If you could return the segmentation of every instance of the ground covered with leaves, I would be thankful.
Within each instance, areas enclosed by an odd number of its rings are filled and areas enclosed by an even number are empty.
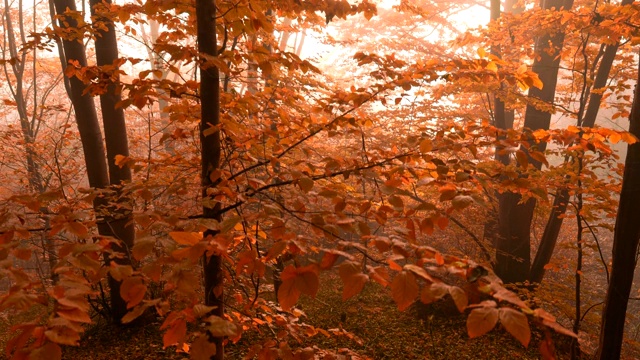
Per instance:
[[[327,330],[332,336],[326,336],[321,333],[305,338],[300,343],[291,339],[290,347],[315,349],[317,353],[334,353],[342,356],[332,357],[341,359],[540,359],[538,348],[543,333],[533,331],[531,345],[526,349],[499,326],[488,334],[476,339],[469,339],[466,333],[466,315],[458,313],[450,298],[427,306],[414,306],[403,312],[398,311],[387,290],[374,283],[368,283],[362,293],[344,303],[341,298],[342,291],[340,282],[336,275],[323,276],[322,281],[330,282],[329,286],[323,286],[315,299],[303,298],[298,307],[304,314],[299,321]],[[100,321],[88,328],[82,339],[79,347],[65,347],[63,355],[64,359],[188,359],[188,354],[174,348],[162,349],[161,319],[149,316],[146,325],[121,329]],[[244,333],[242,339],[237,344],[229,344],[226,349],[227,359],[243,359],[254,344],[276,337],[278,329],[272,327]],[[10,323],[16,319],[1,319],[0,328],[1,339],[4,344],[11,335]],[[560,351],[559,359],[568,358],[567,354]],[[568,348],[565,343],[559,350]]]

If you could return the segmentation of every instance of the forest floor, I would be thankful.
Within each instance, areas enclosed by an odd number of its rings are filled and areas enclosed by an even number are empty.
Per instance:
[[[403,312],[399,312],[388,291],[373,283],[368,284],[360,295],[343,303],[341,299],[341,284],[337,276],[328,275],[321,280],[333,283],[322,286],[316,298],[303,298],[298,305],[306,315],[300,321],[325,329],[343,329],[352,334],[353,338],[347,336],[329,337],[319,334],[305,339],[300,343],[290,343],[292,348],[312,348],[332,352],[337,355],[326,359],[372,359],[376,360],[443,359],[540,359],[538,347],[543,333],[533,330],[531,343],[527,350],[499,326],[488,334],[476,339],[469,339],[466,333],[466,315],[457,313],[449,298],[437,304],[419,308],[415,306]],[[120,329],[109,325],[103,321],[90,326],[84,334],[79,347],[65,347],[63,354],[63,359],[129,359],[133,360],[154,359],[189,359],[186,353],[177,352],[175,348],[162,349],[162,334],[159,328],[161,322],[152,322],[142,327]],[[244,333],[242,338],[237,344],[229,344],[226,348],[227,359],[236,360],[244,359],[251,346],[274,335],[269,331],[250,331]],[[3,348],[11,334],[9,320],[0,320],[0,342]],[[560,351],[558,359],[568,359],[567,353]],[[359,356],[345,356],[348,349]],[[567,349],[568,345],[561,346],[557,344],[559,349]]]

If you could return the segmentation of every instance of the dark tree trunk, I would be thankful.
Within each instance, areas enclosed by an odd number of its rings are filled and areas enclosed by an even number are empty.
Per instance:
[[[209,129],[217,127],[220,121],[220,81],[218,68],[204,57],[200,59],[201,80],[200,89],[201,119],[200,123],[201,159],[202,171],[201,175],[203,200],[209,198],[208,190],[216,186],[210,175],[219,168],[221,151],[220,136],[219,130],[207,135]],[[196,0],[196,13],[198,50],[201,54],[213,57],[217,56],[216,15],[215,2],[211,0]],[[212,315],[224,316],[222,257],[218,254],[209,255],[205,254],[203,260],[205,291],[205,304],[209,306],[215,306]],[[219,203],[210,208],[209,201],[204,201],[203,214],[205,218],[211,218],[221,221],[221,216]],[[216,354],[211,359],[218,360],[224,359],[223,337],[213,337],[210,333],[210,338],[216,346]],[[205,239],[217,235],[214,231],[209,230],[204,233]]]
[[[566,211],[569,198],[568,189],[559,189],[554,200],[553,206],[542,237],[533,263],[529,280],[533,282],[541,282],[545,274],[544,266],[548,264],[554,251],[563,221],[563,216]],[[602,97],[602,93],[592,91],[598,89],[602,89],[606,85],[619,44],[613,45],[606,45],[596,73],[585,114],[578,126],[591,127],[595,125],[596,119],[601,105]],[[621,6],[631,4],[633,0],[622,0]]]
[[[122,107],[117,106],[121,99],[119,91],[113,83],[107,86],[106,92],[100,95],[101,108],[105,138],[110,185],[114,191],[110,197],[110,204],[121,203],[117,206],[109,206],[109,214],[105,218],[114,238],[118,240],[117,244],[112,245],[112,249],[121,255],[106,259],[107,265],[112,261],[118,264],[131,265],[130,250],[134,245],[135,231],[130,210],[126,205],[126,197],[121,196],[121,187],[123,183],[131,181],[131,172],[129,166],[119,166],[115,164],[116,155],[129,156],[128,141],[124,113]],[[101,22],[106,29],[97,32],[95,41],[97,66],[113,65],[118,58],[117,40],[113,22],[101,16],[98,7],[111,4],[111,0],[90,0],[91,13],[95,20]],[[127,305],[120,294],[120,282],[108,276],[110,292],[112,320],[119,325],[122,318],[127,312]]]
[[[598,354],[597,358],[603,360],[620,358],[627,306],[633,280],[640,237],[640,222],[638,218],[637,208],[640,203],[640,142],[628,146],[619,205],[614,234],[611,276],[602,317]],[[640,139],[640,77],[636,85],[634,99],[630,117],[630,132]]]
[[[69,79],[71,91],[69,95],[74,109],[76,121],[80,135],[88,175],[89,185],[94,188],[104,188],[108,186],[109,181],[102,135],[93,99],[89,94],[84,94],[85,84],[75,76]],[[86,67],[87,63],[84,46],[80,41],[67,39],[63,39],[64,59],[61,59],[63,70],[67,67],[69,60],[77,61],[81,67]],[[77,11],[74,0],[52,0],[57,14],[63,15],[67,9],[73,12]],[[77,21],[71,16],[67,16],[59,24],[60,28],[77,28]]]
[[[496,250],[496,273],[506,282],[523,282],[528,279],[531,266],[531,255],[530,234],[532,221],[536,203],[535,199],[530,199],[521,205],[522,197],[516,194],[511,193],[501,197],[499,203],[499,232]],[[544,86],[540,89],[534,87],[530,88],[528,96],[532,100],[546,104],[552,104],[554,100],[560,61],[560,54],[564,41],[564,32],[561,31],[557,33],[545,35],[539,38],[536,43],[536,52],[538,56],[534,61],[532,69],[538,75]],[[551,113],[536,108],[532,103],[526,106],[524,127],[533,130],[550,128]],[[574,0],[551,0],[542,2],[544,9],[571,9]],[[537,144],[537,150],[542,151],[546,150],[546,143]],[[531,163],[540,170],[542,164],[530,158]],[[553,51],[548,52],[549,46],[553,47]]]
[[[100,125],[92,97],[85,93],[86,85],[76,77],[71,77],[69,81],[68,91],[74,110],[76,121],[80,135],[90,188],[103,189],[109,187],[109,177]],[[68,65],[67,61],[77,61],[80,67],[88,66],[83,43],[75,39],[62,39],[63,50],[60,55],[61,63],[63,70]],[[100,235],[111,237],[115,236],[108,219],[104,218],[108,209],[108,198],[97,196],[92,203],[96,214],[98,231]],[[67,10],[77,12],[74,0],[52,0],[57,14],[64,14]],[[60,28],[77,28],[78,24],[73,16],[65,16],[64,21],[59,22]],[[119,291],[112,300],[121,299]]]
[[[563,215],[565,214],[569,200],[569,191],[565,188],[560,188],[556,194],[538,249],[532,265],[529,281],[537,283],[540,283],[544,277],[545,271],[545,267],[549,262],[554,251],[563,221]]]

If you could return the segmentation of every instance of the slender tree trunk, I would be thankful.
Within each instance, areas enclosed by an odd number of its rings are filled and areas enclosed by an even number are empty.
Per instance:
[[[211,128],[216,128],[220,122],[220,80],[218,68],[203,57],[200,64],[201,74],[200,94],[201,110],[200,135],[201,146],[202,186],[202,197],[204,201],[203,214],[205,218],[210,218],[220,221],[221,217],[219,202],[211,208],[210,201],[206,201],[209,197],[209,190],[217,185],[210,175],[219,168],[221,152],[220,131],[209,132]],[[196,0],[197,35],[198,51],[203,55],[213,57],[217,56],[216,15],[215,1],[211,0]],[[212,311],[213,315],[224,316],[223,289],[223,272],[221,267],[222,259],[218,253],[209,256],[205,253],[203,260],[205,291],[205,305],[217,307]],[[218,360],[224,360],[223,338],[209,335],[216,348],[216,354],[211,359]],[[204,234],[205,239],[210,238],[216,235],[215,231],[207,230]]]
[[[112,250],[121,254],[115,257],[106,259],[107,265],[112,261],[118,264],[131,265],[130,249],[134,246],[135,228],[132,220],[131,211],[126,204],[128,198],[121,196],[121,188],[124,183],[131,181],[131,172],[129,166],[119,166],[115,164],[116,155],[129,156],[128,141],[124,112],[118,103],[122,100],[116,84],[112,83],[106,87],[106,92],[100,95],[100,99],[110,184],[114,191],[110,200],[112,205],[119,202],[118,206],[110,206],[109,213],[105,218],[112,232],[112,236],[119,241],[112,246]],[[97,32],[95,42],[97,66],[114,65],[118,57],[117,39],[113,22],[101,15],[99,7],[111,5],[111,0],[90,0],[89,2],[94,22],[100,22],[104,29]],[[112,319],[115,323],[119,324],[122,318],[127,312],[127,305],[120,294],[120,282],[109,276]]]
[[[549,262],[554,251],[563,221],[563,215],[565,214],[569,200],[569,192],[566,188],[562,188],[557,191],[544,231],[532,265],[529,281],[533,282],[540,283],[544,277],[545,271],[545,267]]]
[[[628,146],[619,205],[614,234],[611,276],[602,317],[599,346],[597,358],[603,360],[620,359],[624,330],[626,312],[635,270],[640,238],[640,222],[637,215],[637,208],[640,203],[640,141]],[[634,99],[630,117],[630,126],[629,131],[638,138],[640,138],[640,76],[635,89]]]
[[[499,199],[499,232],[496,250],[496,273],[506,282],[523,282],[528,279],[531,266],[531,254],[530,233],[536,201],[532,198],[523,203],[520,195],[509,193]],[[539,77],[544,85],[542,89],[531,88],[528,95],[530,99],[552,105],[555,95],[560,59],[560,54],[564,41],[564,31],[539,37],[536,44],[536,52],[538,56],[534,61],[532,69]],[[533,130],[550,128],[551,113],[537,108],[532,103],[526,106],[524,127]],[[550,0],[542,2],[543,9],[571,9],[574,0]],[[546,143],[536,144],[537,151],[545,151]],[[531,163],[540,170],[542,164],[530,158]],[[553,51],[548,51],[551,45]]]

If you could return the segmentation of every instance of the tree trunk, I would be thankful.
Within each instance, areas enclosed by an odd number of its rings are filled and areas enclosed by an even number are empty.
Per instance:
[[[554,200],[553,206],[537,251],[532,267],[529,280],[533,282],[541,282],[545,274],[544,266],[548,264],[554,251],[563,221],[563,216],[566,212],[569,195],[567,189],[559,189]],[[619,46],[619,42],[614,45],[606,45],[596,73],[585,114],[581,121],[576,125],[586,127],[594,127],[602,100],[602,93],[592,91],[605,87]],[[622,0],[621,6],[627,5],[633,2],[632,0]]]
[[[628,146],[619,205],[614,234],[611,276],[602,317],[598,354],[597,359],[620,359],[627,306],[633,280],[640,237],[640,222],[637,215],[637,207],[640,202],[640,141]],[[630,117],[630,126],[629,131],[638,138],[640,138],[640,76],[635,89],[634,99]]]
[[[112,245],[112,250],[121,254],[115,257],[106,259],[107,265],[112,261],[122,265],[131,265],[130,249],[134,246],[135,230],[131,215],[131,210],[127,208],[126,198],[121,196],[121,187],[123,183],[131,181],[131,172],[129,166],[119,166],[115,164],[116,155],[129,156],[128,141],[124,113],[123,109],[117,105],[122,100],[114,82],[106,87],[106,92],[100,95],[100,99],[105,139],[110,185],[114,191],[111,195],[111,204],[118,202],[118,206],[109,206],[109,214],[105,218],[112,232],[112,236],[119,242]],[[97,32],[95,42],[97,66],[113,65],[118,58],[117,40],[113,22],[106,18],[101,16],[98,7],[111,4],[111,0],[89,0],[92,16],[106,28]],[[112,319],[116,324],[120,324],[121,319],[127,312],[127,305],[120,293],[120,282],[109,276]]]
[[[109,181],[102,136],[94,102],[90,94],[84,94],[85,84],[75,76],[69,79],[71,92],[69,95],[74,109],[76,121],[83,148],[89,183],[91,187],[100,189],[108,186]],[[67,60],[77,61],[80,67],[87,67],[87,60],[82,42],[76,40],[62,39],[65,58],[61,59],[63,71],[67,66]],[[52,0],[57,14],[63,15],[67,9],[72,12],[77,11],[74,0]],[[76,20],[71,16],[65,16],[64,20],[59,22],[59,27],[65,29],[75,29],[78,25]],[[95,201],[100,201],[97,197]]]
[[[545,271],[545,267],[549,262],[554,251],[563,221],[563,215],[565,214],[569,200],[569,191],[565,188],[560,188],[557,192],[537,251],[533,262],[529,279],[531,282],[540,283],[544,277]]]
[[[219,168],[221,151],[220,131],[211,132],[211,128],[216,128],[220,121],[220,80],[218,68],[204,57],[200,61],[201,76],[200,91],[201,115],[200,128],[202,180],[203,218],[210,218],[220,221],[221,217],[219,202],[211,208],[210,201],[206,201],[209,197],[208,190],[216,186],[210,175]],[[210,0],[195,0],[196,12],[198,51],[203,55],[213,57],[217,56],[216,15],[215,1]],[[212,315],[224,316],[222,258],[218,253],[209,256],[205,253],[203,257],[205,292],[205,304],[209,306],[215,306]],[[223,338],[209,335],[211,340],[216,346],[216,353],[211,359],[218,360],[224,360]],[[205,239],[214,237],[216,232],[208,229],[204,234]]]
[[[519,194],[508,193],[499,200],[499,232],[496,250],[496,273],[506,282],[523,282],[528,279],[531,266],[531,255],[530,232],[536,201],[532,198],[521,204],[522,198]],[[564,41],[564,31],[551,35],[546,35],[539,38],[536,43],[536,52],[538,56],[534,61],[532,69],[538,75],[544,86],[540,89],[534,87],[530,88],[528,98],[547,104],[552,104],[554,100],[560,61],[560,54]],[[526,106],[524,127],[531,130],[544,129],[549,129],[551,113],[537,108],[532,103]],[[574,0],[551,0],[543,2],[543,9],[571,9]],[[547,143],[541,143],[536,146],[538,151],[544,151]],[[541,169],[541,163],[530,158],[531,163],[537,168]],[[553,51],[547,51],[550,45]]]
[[[103,189],[109,187],[109,176],[100,126],[93,99],[89,94],[85,93],[86,87],[82,81],[74,76],[69,79],[69,94],[73,107],[83,149],[88,178],[90,187],[97,189]],[[82,67],[88,66],[83,43],[75,39],[62,39],[63,51],[61,58],[61,63],[63,70],[68,65],[67,61],[76,61]],[[110,237],[115,236],[112,226],[106,218],[105,213],[108,208],[108,200],[103,197],[94,197],[93,206],[96,214],[98,231],[100,235]],[[57,14],[63,14],[67,11],[77,12],[74,0],[52,0]],[[66,16],[59,23],[59,28],[77,28],[78,24],[73,16]],[[117,292],[110,295],[115,296],[110,300],[122,303],[121,295]],[[112,312],[112,317],[116,318]]]

